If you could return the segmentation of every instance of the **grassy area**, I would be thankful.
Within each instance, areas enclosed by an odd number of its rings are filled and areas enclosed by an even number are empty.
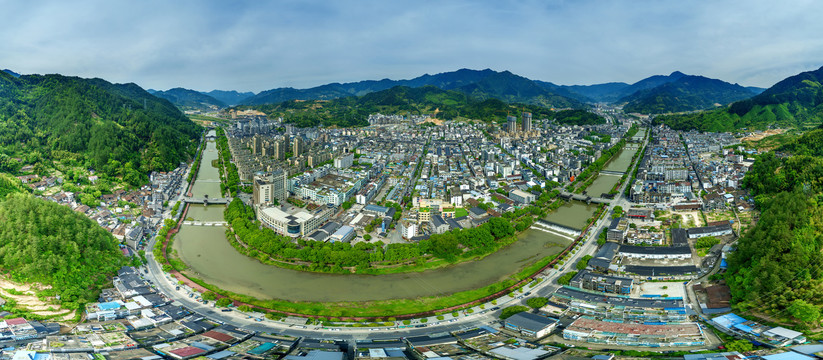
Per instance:
[[[468,210],[464,208],[456,208],[455,211],[455,215],[453,216],[457,217],[468,216]]]
[[[188,115],[189,119],[193,120],[194,121],[200,121],[217,122],[222,124],[231,122],[229,120],[221,118],[203,115],[191,114],[193,115]]]

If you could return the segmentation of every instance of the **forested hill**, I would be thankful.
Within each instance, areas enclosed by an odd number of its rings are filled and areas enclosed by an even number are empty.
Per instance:
[[[685,75],[672,82],[668,82],[653,88],[641,90],[621,99],[620,102],[625,102],[624,111],[632,113],[655,114],[700,110],[713,108],[717,105],[726,105],[735,101],[746,99],[757,94],[753,91],[736,84],[731,84],[720,80],[707,78],[702,76],[695,76]]]
[[[433,86],[414,88],[400,86],[386,90],[374,92],[358,97],[349,97],[326,101],[286,101],[278,104],[257,106],[255,108],[264,112],[271,117],[283,116],[285,121],[304,127],[321,125],[328,126],[363,126],[368,125],[367,119],[369,114],[379,113],[421,115],[427,115],[446,120],[461,117],[478,120],[504,122],[507,115],[519,116],[524,111],[532,112],[534,119],[549,118],[563,123],[582,125],[604,123],[606,119],[583,110],[569,110],[556,112],[544,106],[524,104],[512,104],[496,99],[476,99],[459,91],[443,90]]]
[[[209,110],[213,108],[223,108],[227,106],[225,103],[213,97],[197,91],[181,88],[173,88],[165,91],[158,91],[150,92],[155,96],[168,100],[181,109],[186,110],[192,109],[197,110]]]
[[[122,176],[132,184],[139,184],[150,170],[170,170],[189,158],[195,149],[199,128],[187,118],[170,102],[151,95],[135,84],[113,84],[100,79],[86,79],[56,75],[26,75],[16,78],[4,72],[0,73],[0,152],[8,156],[16,156],[39,162],[46,166],[52,161],[69,159],[112,176]],[[12,173],[17,169],[1,169]]]
[[[744,128],[789,127],[796,127],[807,128],[816,126],[823,121],[823,67],[817,70],[802,73],[786,78],[760,94],[748,99],[736,102],[725,108],[691,114],[664,116],[658,116],[654,122],[666,124],[676,130],[685,130],[696,129],[702,131],[731,131]]]
[[[778,152],[792,154],[787,157],[779,157],[771,152],[759,156],[752,168],[745,176],[743,183],[756,197],[756,205],[762,213],[755,227],[751,229],[738,241],[737,248],[729,257],[726,278],[731,289],[735,307],[742,310],[765,314],[778,322],[795,322],[798,328],[815,327],[823,308],[823,224],[823,129],[816,129],[805,134],[794,142],[781,147]]]
[[[12,279],[22,282],[36,282],[51,286],[51,289],[42,291],[38,294],[49,297],[59,295],[62,307],[72,309],[82,309],[83,303],[96,301],[101,288],[111,281],[117,269],[126,264],[127,260],[119,250],[116,239],[95,222],[67,207],[26,194],[16,193],[0,198],[0,269],[9,273]]]
[[[360,96],[401,86],[415,88],[426,86],[433,86],[443,90],[452,90],[466,94],[478,99],[495,99],[512,102],[541,105],[558,108],[582,108],[586,106],[583,102],[557,93],[550,88],[542,86],[537,82],[507,71],[498,72],[489,69],[481,70],[460,69],[460,70],[432,75],[425,75],[407,80],[392,80],[388,79],[347,83],[333,83],[306,89],[278,88],[265,91],[242,101],[243,105],[277,104],[291,100],[330,100],[353,96]]]

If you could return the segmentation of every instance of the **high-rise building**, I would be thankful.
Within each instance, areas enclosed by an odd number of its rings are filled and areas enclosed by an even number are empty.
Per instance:
[[[263,151],[262,146],[263,148],[262,137],[259,135],[254,135],[253,138],[252,153],[255,155],[260,155]]]
[[[532,114],[529,112],[523,112],[522,116],[523,118],[522,122],[523,120],[522,131],[525,132],[530,132],[532,129]]]
[[[275,199],[278,203],[282,203],[288,198],[287,187],[287,177],[285,171],[278,169],[269,174],[258,173],[254,176],[252,190],[253,190],[252,197],[253,204],[256,206],[273,204]]]
[[[275,160],[284,160],[286,151],[287,143],[281,140],[274,141],[272,155],[273,156]]]
[[[517,118],[514,116],[507,116],[507,128],[509,133],[512,134],[516,133],[518,131],[518,127]]]
[[[293,141],[292,144],[292,156],[297,157],[301,155],[305,152],[305,146],[301,136],[296,136]]]
[[[272,172],[272,197],[277,200],[281,203],[285,202],[288,197],[288,185],[287,172],[281,169],[277,169]]]

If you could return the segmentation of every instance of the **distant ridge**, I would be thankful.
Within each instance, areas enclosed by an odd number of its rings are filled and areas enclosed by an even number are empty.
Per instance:
[[[768,127],[794,127],[805,128],[819,126],[823,119],[823,71],[823,67],[816,70],[805,72],[786,78],[759,94],[747,99],[735,102],[728,106],[719,109],[691,114],[664,116],[655,117],[655,122],[665,124],[677,130],[724,131],[731,131],[739,129],[760,129]]]
[[[273,104],[293,100],[328,100],[352,96],[359,96],[400,86],[415,88],[429,85],[445,90],[455,90],[480,99],[488,99],[492,98],[507,101],[561,108],[581,108],[586,106],[582,101],[561,95],[538,84],[534,81],[507,71],[499,72],[488,69],[480,70],[461,69],[456,71],[422,76],[407,80],[372,80],[349,83],[332,83],[307,89],[279,88],[264,91],[242,101],[241,105],[252,105]]]
[[[719,80],[701,76],[681,75],[674,81],[664,83],[655,87],[640,90],[619,100],[619,102],[625,102],[624,111],[633,113],[656,114],[710,109],[719,106],[725,106],[732,102],[749,98],[758,93],[736,84],[732,84]]]
[[[11,70],[7,69],[3,69],[2,71],[16,78],[19,78],[21,75]]]
[[[221,108],[225,108],[227,105],[223,102],[210,96],[197,91],[181,88],[175,88],[164,91],[156,91],[151,94],[168,100],[179,108],[186,110],[194,109],[197,110],[208,110],[213,108],[211,107]]]

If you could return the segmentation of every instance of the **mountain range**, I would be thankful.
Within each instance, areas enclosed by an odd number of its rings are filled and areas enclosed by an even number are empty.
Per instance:
[[[658,114],[662,113],[681,112],[708,109],[729,104],[735,101],[746,99],[758,94],[760,91],[745,88],[737,84],[730,84],[720,80],[707,78],[702,76],[695,76],[680,74],[675,80],[661,84],[652,88],[642,89],[620,99],[619,102],[625,103],[623,110],[630,113]]]
[[[604,123],[606,119],[585,110],[570,110],[554,111],[542,105],[511,103],[494,98],[480,99],[457,90],[444,90],[432,85],[427,85],[420,87],[396,86],[388,89],[368,93],[362,96],[351,96],[328,100],[287,101],[274,104],[257,105],[252,107],[264,112],[270,117],[283,117],[286,122],[294,123],[299,127],[309,127],[318,125],[347,127],[368,125],[367,119],[370,113],[405,113],[415,115],[428,115],[446,120],[460,117],[491,122],[504,122],[508,115],[520,114],[525,111],[531,112],[535,118],[554,119],[560,123],[582,125]]]
[[[805,72],[786,78],[759,94],[750,98],[732,103],[727,107],[690,114],[662,116],[655,117],[655,122],[665,124],[677,130],[685,130],[696,129],[702,131],[730,131],[747,128],[782,127],[791,127],[808,128],[816,126],[823,122],[823,67],[816,70]]]
[[[399,86],[414,88],[430,85],[445,90],[455,90],[481,100],[493,98],[505,101],[539,105],[558,108],[581,108],[586,106],[579,100],[558,94],[524,77],[516,75],[508,71],[498,72],[489,69],[481,70],[460,69],[460,70],[432,75],[427,74],[408,80],[372,80],[349,83],[333,83],[307,89],[281,88],[264,91],[241,102],[242,105],[255,105],[270,104],[293,100],[328,100],[351,96],[358,96]]]
[[[538,105],[554,108],[585,108],[590,103],[603,103],[626,104],[632,112],[663,113],[706,109],[718,104],[725,104],[752,96],[763,90],[758,88],[746,88],[718,80],[689,75],[676,71],[668,75],[654,75],[631,84],[617,82],[591,85],[559,85],[549,82],[529,79],[506,71],[460,69],[460,70],[432,75],[427,74],[408,80],[370,80],[347,83],[332,83],[305,89],[279,88],[263,91],[257,94],[215,90],[206,93],[177,88],[164,91],[151,91],[155,95],[168,99],[183,109],[203,109],[239,105],[256,106],[294,100],[329,100],[353,96],[359,96],[400,86],[415,88],[426,86],[433,86],[441,89],[458,91],[479,100],[498,99],[506,102]]]

